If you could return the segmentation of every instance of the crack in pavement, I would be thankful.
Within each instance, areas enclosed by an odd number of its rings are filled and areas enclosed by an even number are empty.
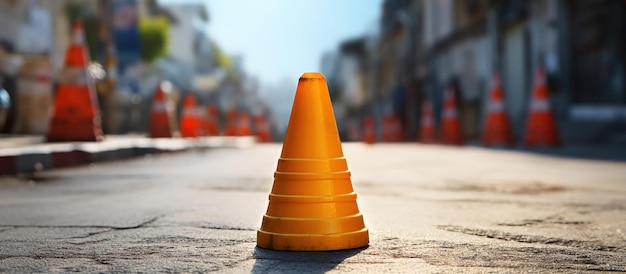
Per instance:
[[[570,225],[584,225],[592,223],[588,221],[567,221],[562,217],[555,215],[540,219],[526,219],[520,222],[514,223],[498,223],[497,226],[506,226],[515,227],[528,226],[544,224]]]
[[[523,243],[529,243],[546,244],[588,249],[599,251],[611,251],[613,252],[626,250],[622,247],[604,245],[600,243],[592,241],[583,241],[550,237],[516,234],[501,231],[484,229],[476,229],[450,225],[441,225],[436,227],[442,230],[461,233],[469,235],[508,241],[513,241]]]
[[[235,227],[221,226],[199,226],[199,228],[209,229],[218,230],[225,230],[242,231],[256,231],[256,229],[250,228]]]
[[[108,241],[110,241],[110,239],[101,239],[99,240],[90,241],[80,242],[69,242],[70,244],[77,245],[82,245],[98,243]]]
[[[162,215],[160,216],[156,216],[152,218],[137,225],[131,226],[118,226],[96,225],[0,225],[0,228],[7,228],[11,229],[18,228],[97,228],[115,230],[126,230],[137,229],[142,228],[152,223],[156,222],[159,218],[163,217]],[[102,232],[98,232],[95,234],[104,233]],[[0,230],[1,232],[6,230]]]
[[[65,239],[80,239],[89,238],[89,237],[114,231],[114,229],[106,228],[108,229],[106,229],[102,231],[93,232],[89,232],[86,234],[82,236],[77,236],[66,238],[62,238]]]

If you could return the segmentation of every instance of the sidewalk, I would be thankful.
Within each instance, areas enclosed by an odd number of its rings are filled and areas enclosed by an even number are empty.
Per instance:
[[[140,135],[107,135],[103,142],[74,142],[46,143],[43,136],[21,135],[0,135],[0,175],[11,175],[48,169],[81,165],[96,162],[119,160],[149,154],[224,147],[242,147],[249,146],[256,142],[253,136],[238,137],[231,137],[221,136],[196,138],[192,139],[172,138],[151,139]]]

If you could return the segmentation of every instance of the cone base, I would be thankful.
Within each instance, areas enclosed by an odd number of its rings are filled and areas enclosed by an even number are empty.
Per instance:
[[[368,229],[364,228],[357,231],[338,234],[289,234],[275,233],[257,230],[257,246],[262,248],[276,250],[303,251],[325,251],[351,249],[368,246],[369,242]]]

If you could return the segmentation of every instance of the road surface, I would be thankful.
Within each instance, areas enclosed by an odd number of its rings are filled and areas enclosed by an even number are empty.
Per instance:
[[[256,233],[266,209],[274,172],[281,149],[281,144],[268,144],[239,149],[212,149],[204,151],[149,156],[137,159],[41,172],[27,176],[0,178],[0,272],[203,272],[214,271],[230,273],[309,272],[393,272],[416,273],[441,272],[547,272],[626,271],[626,162],[596,161],[472,147],[452,147],[409,144],[377,144],[345,143],[344,148],[360,210],[370,231],[370,247],[351,250],[326,252],[280,252],[256,248]]]

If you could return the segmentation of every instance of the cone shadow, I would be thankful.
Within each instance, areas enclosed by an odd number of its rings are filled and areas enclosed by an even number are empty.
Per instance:
[[[333,251],[300,251],[296,252],[290,251],[278,251],[260,248],[256,246],[253,254],[255,261],[251,273],[325,273],[335,268],[345,260],[358,254],[362,251],[369,247],[364,247],[352,249]]]

